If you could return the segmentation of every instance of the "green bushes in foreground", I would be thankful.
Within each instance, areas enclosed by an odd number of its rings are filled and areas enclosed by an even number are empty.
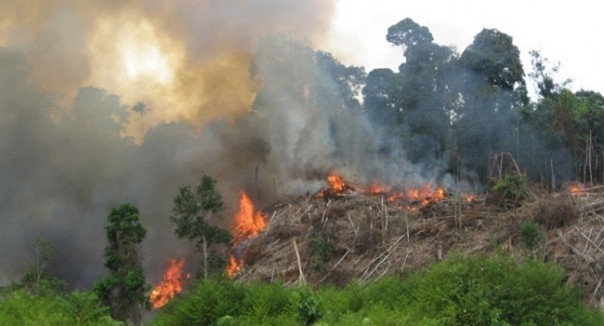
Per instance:
[[[425,272],[405,277],[399,276],[385,277],[375,283],[365,286],[351,284],[343,288],[328,286],[314,290],[308,287],[283,288],[280,284],[257,283],[245,284],[225,279],[201,280],[194,288],[168,304],[146,323],[152,325],[215,325],[224,326],[247,325],[486,325],[604,325],[604,315],[599,311],[590,309],[582,302],[580,289],[565,285],[565,274],[556,267],[534,260],[519,261],[510,256],[499,254],[492,257],[481,256],[469,258],[454,256],[433,266]],[[100,304],[94,293],[77,291],[69,293],[48,290],[36,295],[22,287],[0,291],[0,325],[124,325],[111,319],[108,309]]]
[[[115,321],[110,317],[108,308],[101,306],[96,296],[91,292],[82,292],[76,291],[69,294],[65,294],[58,292],[51,293],[48,291],[42,295],[33,294],[26,290],[22,289],[17,289],[0,296],[0,325],[33,325],[37,326],[72,325],[106,326],[115,326],[124,325],[123,323]]]
[[[604,316],[601,312],[588,309],[581,300],[581,290],[564,284],[564,273],[556,267],[533,260],[520,262],[506,255],[497,255],[493,257],[479,257],[467,258],[455,256],[435,265],[424,273],[405,277],[386,277],[371,285],[363,287],[353,284],[343,288],[325,287],[315,290],[306,287],[284,288],[277,284],[257,283],[246,285],[223,279],[202,281],[192,290],[171,303],[157,314],[150,324],[155,325],[375,325],[604,325]]]

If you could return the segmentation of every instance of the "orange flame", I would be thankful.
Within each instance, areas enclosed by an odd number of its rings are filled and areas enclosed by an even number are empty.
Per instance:
[[[159,309],[170,301],[174,296],[182,291],[181,275],[183,270],[185,261],[184,258],[175,259],[171,258],[169,261],[169,266],[164,275],[162,282],[153,289],[149,297],[151,303],[154,309]]]
[[[369,189],[369,193],[375,195],[383,194],[388,192],[387,186],[386,188],[385,186],[375,183],[374,183],[370,185]]]
[[[327,177],[327,181],[330,187],[333,192],[338,193],[342,192],[347,188],[346,184],[343,179],[339,174],[338,172],[334,170]]]
[[[266,228],[265,215],[256,210],[252,202],[244,192],[241,192],[240,209],[235,218],[235,226],[233,232],[234,244],[237,245],[247,238],[252,238],[256,236]]]
[[[400,204],[402,202],[406,203],[408,208],[414,208],[418,206],[424,207],[432,203],[441,201],[445,199],[445,190],[441,187],[432,188],[431,184],[427,183],[421,188],[414,188],[396,192],[391,193],[388,198],[389,201],[396,204]]]
[[[579,195],[585,191],[585,189],[583,185],[577,182],[576,182],[574,183],[573,183],[568,186],[568,190],[571,194],[575,195]]]
[[[476,202],[478,199],[478,197],[474,194],[462,194],[462,197],[465,202],[470,203]]]
[[[231,278],[240,271],[242,264],[242,262],[237,260],[232,254],[229,259],[229,263],[226,269],[226,273],[229,278]]]
[[[234,219],[235,223],[232,233],[233,233],[233,248],[237,247],[246,239],[251,239],[255,237],[266,228],[265,216],[262,212],[257,211],[249,197],[242,191],[240,201],[240,208]],[[231,255],[226,271],[227,276],[232,277],[239,272],[243,264],[243,261],[237,259]]]

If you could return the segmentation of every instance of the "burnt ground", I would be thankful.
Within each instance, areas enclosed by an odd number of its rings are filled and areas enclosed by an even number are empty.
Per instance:
[[[584,300],[593,306],[600,305],[604,296],[604,249],[604,195],[600,189],[574,194],[564,191],[557,193],[540,193],[514,209],[504,209],[487,203],[483,195],[471,201],[448,194],[444,200],[419,208],[405,208],[392,204],[382,195],[371,195],[349,191],[337,196],[309,196],[284,199],[265,210],[269,224],[262,234],[251,241],[241,257],[246,265],[236,277],[240,281],[264,280],[281,282],[287,286],[299,283],[317,285],[328,284],[343,285],[353,280],[364,285],[389,274],[405,274],[421,270],[453,253],[472,255],[497,251],[509,251],[513,256],[526,257],[533,256],[560,266],[569,274],[566,282],[584,287]],[[520,233],[522,226],[532,220],[540,226],[543,236],[531,251],[527,248]]]

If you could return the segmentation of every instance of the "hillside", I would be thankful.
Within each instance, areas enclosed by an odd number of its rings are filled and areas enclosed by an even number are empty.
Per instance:
[[[505,209],[492,203],[486,195],[477,196],[457,195],[445,190],[440,199],[428,197],[420,202],[406,198],[405,203],[393,201],[390,193],[381,192],[373,193],[349,187],[336,190],[332,188],[317,194],[285,199],[264,210],[268,220],[266,229],[259,236],[237,248],[245,265],[235,277],[242,281],[262,280],[283,282],[286,286],[301,283],[316,285],[329,283],[339,285],[355,280],[362,284],[370,283],[386,275],[418,271],[455,252],[470,255],[503,250],[511,252],[515,256],[534,256],[559,266],[569,273],[567,283],[579,285],[585,289],[584,298],[592,307],[599,304],[603,297],[602,280],[604,276],[604,251],[600,248],[604,240],[604,193],[598,188],[576,190],[569,188],[556,193],[538,193],[518,207]],[[531,233],[531,228],[526,226],[538,225],[541,232]]]

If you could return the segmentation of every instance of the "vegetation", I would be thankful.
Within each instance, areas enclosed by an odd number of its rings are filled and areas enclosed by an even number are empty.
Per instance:
[[[433,266],[424,273],[415,274],[407,277],[397,276],[386,277],[366,287],[350,284],[344,288],[326,287],[315,290],[305,287],[284,288],[277,284],[254,283],[246,285],[225,279],[212,279],[201,281],[189,292],[172,302],[151,321],[151,325],[329,325],[601,325],[604,321],[604,316],[601,312],[588,309],[581,300],[581,290],[564,284],[565,274],[556,267],[534,260],[518,261],[504,253],[490,257],[485,256],[469,258],[454,256]]]
[[[137,246],[144,239],[146,231],[139,221],[139,213],[137,208],[127,203],[119,207],[112,209],[108,217],[108,223],[105,227],[109,243],[105,250],[105,266],[110,270],[110,275],[104,277],[95,284],[94,289],[101,301],[107,306],[111,308],[111,314],[113,318],[124,322],[129,321],[137,325],[142,322],[141,307],[148,304],[146,293],[145,279]]]
[[[270,108],[288,108],[298,102],[315,117],[313,123],[325,122],[337,152],[325,154],[326,158],[344,157],[343,152],[376,147],[359,143],[355,149],[343,146],[359,124],[341,113],[346,110],[367,116],[382,137],[377,153],[358,152],[367,157],[404,151],[407,159],[422,166],[446,161],[450,174],[467,181],[488,181],[488,161],[498,153],[508,153],[517,163],[517,173],[499,175],[490,188],[490,200],[501,208],[517,207],[532,196],[530,181],[555,189],[573,178],[588,183],[604,183],[604,96],[590,90],[572,91],[566,83],[556,83],[556,71],[539,52],[532,51],[532,72],[527,74],[511,36],[495,29],[483,29],[463,51],[435,43],[430,30],[407,17],[389,28],[385,40],[402,48],[399,70],[376,69],[366,74],[363,68],[343,65],[331,55],[293,41],[262,43],[250,72],[258,87],[249,120],[238,121],[245,128],[271,130],[278,117]],[[214,272],[222,273],[225,260],[212,253],[212,246],[230,243],[230,233],[212,224],[225,208],[213,178],[203,175],[197,187],[180,187],[170,218],[177,236],[194,242],[203,259],[203,278],[189,291],[166,306],[148,323],[163,325],[604,325],[602,312],[590,310],[581,301],[581,289],[565,285],[565,275],[557,268],[531,258],[522,262],[505,255],[470,257],[453,256],[421,273],[387,277],[365,287],[353,283],[343,288],[327,287],[316,289],[301,286],[287,289],[278,284],[243,284],[221,278],[207,278]],[[152,148],[160,147],[160,135],[173,135],[165,143],[190,142],[197,146],[198,140],[188,136],[188,127],[169,123],[153,129],[141,147],[122,137],[128,126],[128,111],[117,96],[95,87],[80,88],[69,114],[40,114],[51,103],[26,84],[25,60],[3,65],[2,70],[13,80],[0,90],[5,116],[16,120],[2,128],[3,137],[23,146],[6,146],[8,162],[21,162],[24,156],[31,162],[18,169],[5,168],[19,178],[57,175],[78,206],[92,197],[78,187],[80,179],[96,186],[110,176],[119,180],[128,173],[112,174],[124,162],[115,161],[93,174],[95,165],[108,157],[142,157],[145,162],[153,162]],[[105,264],[110,273],[94,284],[94,291],[64,292],[64,283],[48,272],[55,251],[50,242],[39,237],[31,267],[16,284],[0,290],[0,325],[117,325],[142,323],[141,309],[147,304],[145,280],[138,246],[146,236],[136,207],[126,204],[112,210],[108,216]],[[566,226],[578,218],[575,206],[566,198],[540,207],[534,222],[523,223],[519,235],[526,249],[535,252],[544,239],[543,230]],[[308,267],[322,273],[336,248],[327,234],[317,234],[310,242]],[[262,138],[245,136],[251,140],[234,147],[239,157],[267,157],[280,147]],[[80,165],[60,151],[47,161],[54,148],[42,141],[51,137],[70,140],[75,149],[93,148]],[[269,72],[280,77],[278,83],[262,82],[258,66],[269,64]],[[17,196],[31,192],[30,183],[7,182]],[[293,169],[298,177],[320,167],[300,162]],[[131,109],[140,115],[142,133],[146,107],[141,101]],[[32,197],[59,203],[51,190]],[[32,125],[36,128],[14,128],[36,132],[18,137],[12,126]],[[527,85],[534,82],[538,97],[531,102]],[[76,136],[85,130],[96,141],[89,143]],[[22,106],[11,95],[24,93],[28,99]],[[27,216],[11,206],[5,215]],[[324,136],[305,126],[300,134]],[[41,174],[37,161],[50,166]],[[298,144],[296,151],[315,144]],[[17,55],[0,53],[11,61]],[[160,155],[171,156],[177,148]],[[20,201],[8,196],[6,203]]]
[[[528,184],[526,177],[518,174],[505,174],[502,178],[498,180],[493,184],[489,198],[490,201],[495,205],[502,208],[509,207],[514,208],[520,206],[525,201],[533,197],[533,193]]]
[[[522,243],[526,249],[533,251],[537,248],[540,243],[545,237],[545,236],[538,224],[532,221],[528,221],[523,224],[520,230],[520,234]]]
[[[22,289],[20,290],[15,290],[0,297],[0,325],[77,325],[100,326],[115,326],[124,325],[123,323],[112,319],[109,313],[109,309],[101,304],[96,296],[93,292],[82,292],[76,291],[69,294],[62,293],[52,289],[48,289],[44,295],[36,294],[31,293]]]
[[[215,273],[221,273],[224,269],[226,260],[223,259],[215,254],[211,255],[208,254],[208,246],[219,244],[227,244],[232,240],[228,231],[213,225],[209,223],[210,220],[220,218],[219,213],[223,211],[225,207],[220,194],[215,186],[216,181],[207,175],[203,175],[197,188],[193,190],[188,186],[179,188],[179,194],[175,197],[173,211],[170,220],[175,226],[175,233],[180,238],[185,238],[195,242],[197,250],[203,254],[203,277],[208,278],[208,270]]]

